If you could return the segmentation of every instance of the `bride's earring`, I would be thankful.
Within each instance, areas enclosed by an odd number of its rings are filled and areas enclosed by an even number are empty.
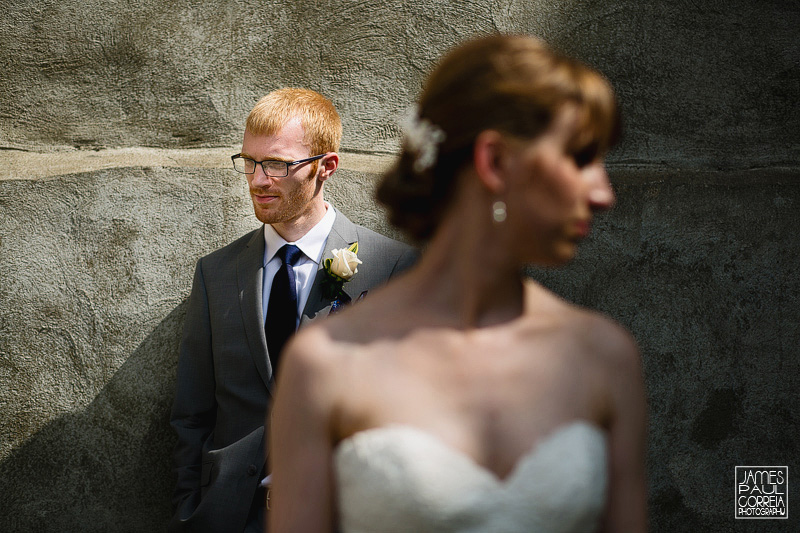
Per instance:
[[[499,224],[505,221],[507,216],[506,205],[502,200],[498,200],[493,203],[492,210],[492,214],[494,222]]]

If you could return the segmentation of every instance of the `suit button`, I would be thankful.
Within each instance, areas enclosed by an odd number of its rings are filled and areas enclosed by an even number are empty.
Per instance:
[[[247,474],[248,476],[252,476],[256,475],[257,471],[257,470],[256,466],[251,464],[251,465],[248,466],[247,470]]]

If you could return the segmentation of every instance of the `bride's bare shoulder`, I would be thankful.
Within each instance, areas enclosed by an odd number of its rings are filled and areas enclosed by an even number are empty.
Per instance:
[[[331,338],[327,329],[318,325],[312,325],[300,330],[287,344],[281,356],[281,374],[292,374],[296,378],[313,379],[319,379],[336,368],[337,361],[341,353],[336,342]]]
[[[370,318],[377,315],[370,315],[366,301],[326,318],[299,330],[287,345],[282,357],[282,366],[298,367],[307,371],[336,373],[353,359],[353,355],[361,352],[368,336],[364,331],[369,331]]]
[[[613,319],[599,312],[575,306],[574,311],[574,334],[584,348],[584,353],[606,370],[609,375],[622,379],[634,378],[641,373],[641,355],[637,344],[632,334],[623,326]]]
[[[635,341],[630,332],[613,319],[599,312],[576,305],[566,300],[535,283],[527,283],[526,288],[526,293],[533,309],[531,316],[544,316],[557,327],[571,338],[580,340],[588,352],[607,357],[626,359],[635,361],[638,357],[639,352]]]
[[[333,348],[334,342],[327,328],[320,324],[314,324],[307,327],[300,329],[292,338],[286,348],[286,354],[290,353],[296,356],[310,356],[320,351],[320,349],[328,349]]]
[[[586,334],[590,340],[600,352],[604,353],[613,354],[623,357],[633,357],[638,356],[638,349],[635,340],[628,330],[610,317],[594,311],[582,310],[583,323]]]

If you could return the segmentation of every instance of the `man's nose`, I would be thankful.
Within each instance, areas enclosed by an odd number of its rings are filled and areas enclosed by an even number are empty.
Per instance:
[[[250,176],[250,182],[251,186],[259,187],[263,187],[271,184],[273,178],[266,174],[263,167],[259,162],[255,164],[254,172]]]
[[[588,196],[588,200],[591,208],[595,211],[604,211],[612,208],[615,203],[616,198],[606,170],[604,164],[598,162],[588,166],[584,170],[584,176],[587,180],[589,189]]]

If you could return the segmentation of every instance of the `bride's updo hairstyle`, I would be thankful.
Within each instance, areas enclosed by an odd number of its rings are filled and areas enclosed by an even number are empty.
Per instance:
[[[390,221],[419,242],[431,238],[449,205],[461,170],[472,163],[474,141],[483,130],[494,130],[520,139],[532,139],[544,132],[566,102],[577,104],[579,111],[578,125],[569,147],[579,165],[589,163],[606,152],[616,140],[619,127],[617,106],[611,86],[602,75],[577,61],[557,53],[535,38],[523,36],[492,35],[470,41],[456,48],[444,57],[428,78],[419,100],[418,115],[411,120],[397,164],[385,174],[377,192],[377,200],[388,208]]]

